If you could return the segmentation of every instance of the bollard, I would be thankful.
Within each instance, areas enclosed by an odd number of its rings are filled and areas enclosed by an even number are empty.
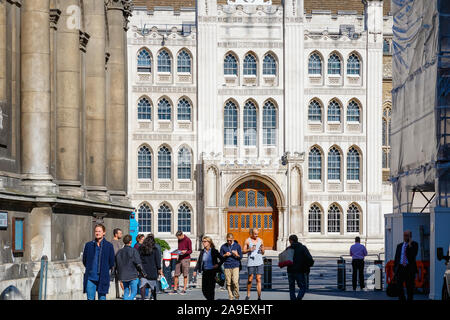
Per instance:
[[[263,289],[265,290],[270,289],[268,290],[272,289],[272,259],[269,259],[264,257],[264,270]]]
[[[337,270],[337,286],[338,290],[346,291],[346,273],[345,260],[342,258],[340,258],[337,262],[338,267]]]
[[[197,286],[197,276],[193,277],[195,276],[193,275],[195,267],[197,263],[197,258],[191,258],[190,260],[189,277],[189,283],[188,287],[191,288],[196,288]]]
[[[381,260],[375,260],[374,262],[375,268],[376,266],[375,273],[375,283],[374,290],[379,291],[383,290],[383,261]]]

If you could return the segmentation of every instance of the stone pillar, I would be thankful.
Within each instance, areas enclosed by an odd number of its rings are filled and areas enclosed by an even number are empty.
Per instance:
[[[49,207],[35,207],[30,213],[28,222],[27,227],[27,231],[25,240],[26,242],[26,246],[29,246],[26,251],[30,253],[30,260],[35,262],[40,260],[43,255],[46,255],[48,257],[49,261],[52,260],[52,232],[51,228],[52,224],[52,209]]]
[[[87,46],[86,59],[86,98],[85,123],[86,127],[84,136],[86,153],[85,162],[85,184],[88,195],[101,199],[108,200],[106,184],[106,131],[105,124],[106,90],[105,58],[106,32],[105,9],[104,1],[92,0],[84,1],[86,32],[91,36]]]
[[[109,32],[109,48],[110,58],[108,62],[108,69],[110,78],[109,101],[106,113],[106,140],[107,144],[106,157],[106,181],[110,195],[126,196],[126,149],[127,144],[126,119],[126,89],[127,73],[125,68],[126,56],[126,34],[124,28],[124,1],[120,0],[108,0],[107,5],[107,16]]]
[[[0,103],[6,100],[6,45],[7,41],[6,36],[6,30],[7,26],[6,19],[6,5],[4,0],[0,0]],[[0,114],[0,118],[3,116]]]
[[[58,27],[57,36],[57,50],[56,55],[57,59],[56,76],[57,80],[56,111],[56,176],[60,188],[60,192],[76,195],[81,195],[81,188],[79,163],[80,145],[80,138],[79,134],[80,126],[80,118],[79,114],[80,110],[80,49],[79,30],[67,22],[72,18],[72,13],[67,10],[69,6],[80,6],[79,0],[68,0],[61,2],[61,9],[62,12],[61,21]]]
[[[23,185],[31,192],[54,192],[54,186],[50,172],[50,31],[49,0],[23,0],[21,14],[21,149],[21,161],[23,177]]]
[[[290,205],[289,230],[289,234],[295,234],[299,237],[302,233],[303,227],[303,209],[301,201],[301,175],[299,167],[294,167],[290,173]]]
[[[286,209],[287,208],[283,206],[279,206],[278,209],[278,236],[276,248],[279,252],[279,250],[284,250],[286,247],[286,225],[285,221],[287,218]]]

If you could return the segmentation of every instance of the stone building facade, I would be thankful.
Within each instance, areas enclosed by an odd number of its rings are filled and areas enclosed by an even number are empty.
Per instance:
[[[289,235],[294,233],[314,251],[346,253],[355,236],[359,235],[371,251],[383,250],[384,215],[392,210],[392,194],[390,185],[383,181],[383,161],[382,122],[383,105],[390,101],[383,70],[390,69],[383,53],[383,38],[392,37],[392,17],[389,13],[390,2],[378,0],[320,1],[305,0],[285,1],[242,0],[158,1],[138,0],[135,5],[128,33],[128,58],[129,107],[128,112],[129,195],[139,221],[141,233],[152,232],[176,246],[175,232],[181,228],[194,240],[198,249],[202,235],[209,235],[218,243],[223,242],[227,232],[233,232],[240,242],[247,238],[249,227],[259,227],[267,248],[278,250],[285,248]]]
[[[80,259],[85,242],[93,239],[93,224],[103,222],[107,229],[107,239],[111,239],[113,228],[120,227],[127,233],[129,226],[129,217],[132,210],[127,194],[127,85],[126,76],[127,64],[126,33],[131,12],[131,0],[0,0],[0,216],[6,224],[0,231],[0,294],[9,284],[17,287],[24,298],[34,298],[38,295],[40,258],[45,255],[49,261],[48,299],[65,299],[82,298],[82,278],[84,270]]]

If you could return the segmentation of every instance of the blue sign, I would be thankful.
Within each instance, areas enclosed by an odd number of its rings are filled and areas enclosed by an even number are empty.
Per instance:
[[[135,212],[132,212],[130,216],[130,223],[129,230],[130,234],[132,237],[132,242],[131,246],[133,247],[136,243],[136,238],[139,233],[139,224],[137,220],[136,221],[136,216]]]

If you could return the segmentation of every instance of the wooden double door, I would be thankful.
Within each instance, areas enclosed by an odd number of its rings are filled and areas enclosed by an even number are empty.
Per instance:
[[[273,216],[273,212],[268,213],[248,212],[228,212],[228,220],[227,233],[232,233],[243,249],[245,240],[250,236],[250,229],[257,228],[259,232],[259,237],[263,240],[265,249],[273,249],[275,244],[275,220]]]

